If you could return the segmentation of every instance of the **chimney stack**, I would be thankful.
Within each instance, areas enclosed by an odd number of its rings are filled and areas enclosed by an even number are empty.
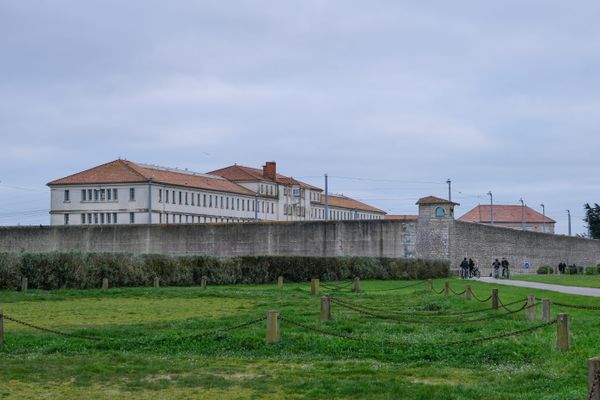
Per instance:
[[[276,162],[272,161],[270,162],[266,162],[264,166],[263,167],[263,176],[268,179],[275,181],[276,179]]]

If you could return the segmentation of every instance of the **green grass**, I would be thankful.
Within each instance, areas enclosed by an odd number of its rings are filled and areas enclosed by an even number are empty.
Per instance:
[[[598,314],[591,311],[566,310],[572,317],[573,349],[564,354],[555,349],[556,328],[552,326],[523,335],[478,344],[444,347],[441,343],[498,334],[539,324],[526,321],[525,312],[477,323],[456,323],[461,317],[432,317],[425,311],[454,312],[480,309],[489,305],[452,295],[447,297],[424,290],[427,286],[390,291],[375,291],[407,285],[400,281],[365,281],[360,294],[343,291],[333,295],[339,299],[400,318],[434,323],[403,323],[375,318],[332,304],[333,321],[318,323],[320,297],[309,295],[309,284],[286,284],[283,290],[267,285],[213,286],[204,291],[196,287],[185,288],[86,290],[29,291],[25,293],[0,292],[0,300],[5,314],[47,327],[73,333],[103,337],[102,341],[89,341],[52,335],[5,321],[5,345],[0,348],[0,399],[55,398],[143,399],[148,398],[307,399],[580,399],[586,397],[586,359],[600,354]],[[321,335],[281,321],[282,340],[276,344],[265,344],[265,321],[237,330],[201,336],[203,332],[235,325],[265,315],[268,310],[279,310],[282,316],[330,332],[363,338],[357,341]],[[600,305],[600,300],[529,289],[501,286],[499,290],[503,303],[518,300],[529,294],[573,304]],[[487,297],[493,285],[469,281],[478,297]],[[501,314],[500,310],[465,316],[469,319]],[[462,291],[466,282],[452,279],[451,284],[456,291]],[[434,287],[441,289],[444,281],[437,280]]]
[[[585,287],[600,288],[600,275],[557,275],[529,274],[527,275],[516,275],[510,278],[516,280],[520,280],[544,283],[561,285]]]

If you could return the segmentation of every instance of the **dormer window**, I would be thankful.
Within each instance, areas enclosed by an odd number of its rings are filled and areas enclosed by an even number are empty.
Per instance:
[[[435,216],[438,217],[444,217],[446,214],[445,209],[442,207],[437,207],[435,210]]]

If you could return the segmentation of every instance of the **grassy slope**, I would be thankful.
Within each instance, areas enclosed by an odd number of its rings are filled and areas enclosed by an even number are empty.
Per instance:
[[[525,321],[524,312],[500,319],[468,324],[409,324],[375,319],[333,306],[334,321],[318,324],[319,298],[308,293],[308,284],[293,284],[280,291],[271,286],[210,287],[206,292],[198,288],[114,289],[107,292],[62,290],[52,292],[30,291],[26,293],[0,292],[0,301],[6,314],[42,325],[71,332],[128,340],[93,342],[55,336],[5,322],[6,344],[0,350],[0,398],[120,398],[270,398],[274,399],[321,398],[500,399],[578,399],[586,396],[586,359],[600,354],[600,342],[596,339],[600,321],[593,312],[568,310],[572,317],[573,351],[561,354],[555,350],[555,327],[549,327],[523,336],[478,344],[449,347],[422,345],[391,345],[384,342],[435,343],[492,335],[538,324]],[[457,296],[444,297],[416,288],[384,292],[369,291],[402,286],[407,282],[362,282],[364,292],[359,294],[344,292],[337,295],[347,301],[375,308],[413,313],[402,318],[419,319],[417,312],[429,309],[452,311],[479,309],[486,306]],[[366,343],[313,334],[282,321],[282,341],[274,345],[264,344],[264,322],[241,330],[197,338],[191,336],[206,330],[233,325],[263,315],[270,309],[280,310],[282,315],[328,331],[365,337]],[[503,302],[519,299],[530,293],[569,303],[600,305],[600,301],[547,292],[503,286],[499,288]],[[472,286],[478,296],[486,298],[493,286],[475,282]],[[464,283],[454,279],[451,285],[458,291],[462,290]],[[445,317],[443,321],[455,321],[459,317]],[[436,281],[436,288],[442,288],[442,281]]]
[[[600,275],[538,275],[533,274],[529,275],[520,275],[512,277],[516,280],[520,280],[562,285],[573,286],[600,288]]]

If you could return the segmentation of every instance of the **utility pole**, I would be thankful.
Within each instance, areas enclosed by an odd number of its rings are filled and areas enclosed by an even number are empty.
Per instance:
[[[451,187],[451,180],[449,177],[448,180],[446,182],[448,185],[448,200],[451,201],[452,201],[452,197],[450,196],[452,196]]]
[[[524,210],[524,201],[521,197],[520,199],[521,207],[521,220],[522,230],[525,230]]]
[[[324,205],[325,218],[323,218],[327,221],[329,219],[328,206],[328,175],[326,174],[324,174],[325,180],[325,207]]]
[[[572,233],[571,226],[571,217],[570,210],[567,209],[566,211],[568,216],[568,234],[570,237]]]
[[[545,205],[542,203],[541,205],[543,213],[543,233],[546,233],[546,224],[545,209]]]
[[[490,189],[487,194],[490,196],[490,221],[492,225],[494,224],[493,203],[493,194]]]

